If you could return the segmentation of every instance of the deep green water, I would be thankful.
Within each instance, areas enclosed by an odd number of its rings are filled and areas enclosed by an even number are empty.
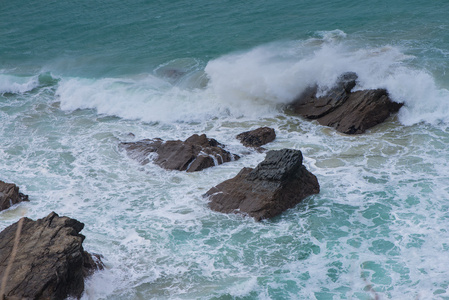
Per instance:
[[[17,183],[31,201],[0,213],[0,231],[24,215],[37,220],[53,211],[85,222],[85,250],[102,254],[107,268],[87,280],[84,299],[449,299],[449,237],[448,228],[449,188],[449,73],[449,26],[447,1],[368,1],[358,3],[343,1],[50,1],[32,2],[19,0],[0,2],[0,180]],[[272,126],[278,137],[267,149],[293,148],[302,150],[307,168],[319,178],[321,192],[272,220],[259,223],[238,215],[226,215],[210,211],[202,195],[211,187],[237,174],[242,167],[255,167],[265,155],[247,150],[234,138],[237,133],[261,126]],[[386,87],[394,100],[406,103],[397,116],[359,136],[345,136],[311,122],[285,114],[283,108],[308,85],[317,83],[324,92],[342,72],[355,71],[359,76],[358,89]],[[152,164],[141,166],[118,150],[118,143],[146,138],[185,139],[193,133],[206,133],[242,156],[241,160],[191,174],[163,170]]]

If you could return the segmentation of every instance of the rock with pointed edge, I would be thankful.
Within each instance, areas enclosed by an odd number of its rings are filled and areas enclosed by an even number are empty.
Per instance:
[[[305,168],[302,162],[303,157],[300,150],[285,149],[267,152],[265,160],[258,165],[255,169],[249,168],[244,168],[233,178],[225,181],[212,188],[205,195],[210,199],[209,206],[212,210],[225,213],[243,213],[260,220],[273,217],[294,206],[310,195],[319,193],[319,184],[317,178]]]
[[[0,277],[3,281],[8,264],[12,264],[6,284],[4,295],[6,299],[64,299],[68,297],[80,298],[84,290],[84,278],[97,269],[102,269],[103,265],[97,256],[92,256],[83,249],[82,243],[85,238],[80,232],[83,228],[84,224],[74,219],[66,217],[60,217],[52,211],[47,217],[34,221],[28,218],[24,218],[8,227],[0,233]],[[10,259],[16,234],[19,239],[16,255],[12,263]],[[22,222],[22,230],[18,232],[19,222]]]
[[[399,111],[403,104],[392,101],[385,89],[352,91],[356,84],[357,74],[352,72],[348,72],[340,76],[333,88],[328,91],[325,95],[317,96],[317,86],[312,86],[305,90],[290,106],[294,112],[309,119],[316,119],[321,125],[330,126],[343,133],[350,134],[359,134],[376,125],[385,121],[390,115]]]

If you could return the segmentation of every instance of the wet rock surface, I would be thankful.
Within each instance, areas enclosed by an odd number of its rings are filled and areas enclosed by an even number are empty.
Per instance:
[[[254,130],[243,132],[236,136],[237,140],[238,138],[244,146],[249,147],[257,148],[268,143],[273,141],[276,137],[275,131],[273,128],[265,127],[261,127]]]
[[[120,144],[120,147],[126,150],[128,155],[142,164],[146,164],[152,161],[163,168],[171,170],[175,170],[191,172],[200,171],[206,168],[239,159],[238,155],[232,154],[224,149],[224,145],[221,144],[214,139],[209,139],[204,135],[196,135],[196,134],[183,141],[178,140],[170,141],[164,141],[160,139],[149,139],[136,142],[125,142]]]
[[[210,199],[209,206],[212,210],[225,213],[240,213],[249,215],[259,221],[260,220],[273,217],[294,206],[310,195],[319,193],[319,184],[316,176],[309,172],[302,163],[303,159],[301,151],[288,149],[268,151],[265,160],[259,164],[256,168],[244,168],[233,178],[225,181],[212,188],[205,195]]]
[[[23,201],[28,201],[28,196],[23,194],[19,192],[19,187],[14,184],[10,183],[7,183],[0,180],[0,211],[7,209],[13,205],[19,203]]]
[[[85,237],[79,233],[83,228],[84,224],[74,219],[66,217],[60,217],[52,211],[47,217],[34,221],[28,218],[24,218],[8,227],[0,233],[0,277],[3,281],[8,264],[11,264],[10,272],[7,278],[4,296],[8,299],[64,299],[69,296],[77,298],[81,297],[84,290],[84,279],[95,270],[104,268],[98,255],[92,256],[83,249],[82,244]],[[13,247],[16,234],[18,235],[18,247],[13,261],[9,260],[13,254]],[[22,222],[20,235],[18,231],[19,222]]]
[[[403,104],[394,102],[390,98],[387,91],[384,89],[352,91],[356,84],[357,74],[352,72],[348,72],[340,76],[335,86],[324,95],[317,97],[317,86],[310,87],[290,105],[293,112],[309,119],[315,119],[322,125],[333,127],[340,132],[348,134],[359,134],[376,125],[385,121],[390,115],[399,111]]]

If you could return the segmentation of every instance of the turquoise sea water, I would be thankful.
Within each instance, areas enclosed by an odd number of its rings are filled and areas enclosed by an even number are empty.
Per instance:
[[[24,215],[33,219],[41,218],[53,211],[85,222],[85,250],[102,254],[107,268],[87,280],[83,299],[449,299],[449,230],[449,73],[449,22],[447,18],[448,1],[366,1],[362,3],[343,1],[139,1],[33,1],[0,2],[0,180],[16,183],[31,201],[0,213],[0,231]],[[257,166],[265,154],[246,150],[235,138],[235,134],[261,126],[272,126],[278,137],[267,149],[293,148],[302,150],[307,168],[318,177],[322,191],[280,216],[260,223],[238,215],[226,215],[210,211],[201,195],[211,187],[237,174],[241,168]],[[359,136],[347,136],[284,112],[284,107],[307,86],[317,83],[324,92],[342,72],[353,71],[359,75],[357,89],[386,87],[394,100],[406,103],[397,116]],[[203,133],[225,144],[243,159],[192,174],[163,170],[152,164],[141,166],[118,149],[119,142],[146,138],[185,139],[195,133]]]

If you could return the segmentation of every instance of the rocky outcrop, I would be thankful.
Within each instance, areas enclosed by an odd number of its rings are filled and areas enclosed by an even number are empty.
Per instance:
[[[292,111],[309,119],[316,119],[321,125],[330,126],[343,133],[350,134],[359,134],[376,125],[385,121],[392,113],[396,113],[401,108],[403,104],[394,102],[389,98],[388,92],[384,89],[352,91],[356,84],[357,74],[351,72],[341,75],[335,86],[323,96],[317,96],[317,86],[311,87],[305,91],[291,105]]]
[[[23,201],[28,201],[28,196],[23,194],[19,192],[19,188],[15,184],[9,183],[4,182],[0,180],[0,211],[4,210],[12,206],[13,205]]]
[[[306,169],[302,163],[303,159],[301,151],[288,149],[272,151],[267,152],[265,160],[258,165],[255,169],[249,168],[244,168],[233,178],[225,181],[212,188],[205,195],[210,199],[209,207],[216,211],[226,213],[242,213],[253,217],[258,221],[264,219],[273,217],[279,214],[285,210],[293,207],[300,202],[306,197],[313,194],[319,193],[319,184],[316,177]]]
[[[148,139],[135,142],[125,142],[120,144],[121,148],[125,149],[130,157],[137,160],[142,164],[146,164],[152,161],[158,165],[166,169],[193,172],[202,170],[206,168],[239,159],[238,155],[232,154],[224,149],[224,145],[221,144],[214,139],[208,139],[205,134],[201,135],[194,134],[185,141],[176,140],[172,141],[164,141],[160,139]]]
[[[59,216],[53,212],[46,217],[35,221],[27,218],[23,218],[18,222],[8,227],[0,233],[0,280],[7,280],[3,296],[7,299],[64,299],[69,296],[80,298],[84,288],[84,278],[96,269],[102,268],[102,264],[98,257],[93,257],[83,249],[82,244],[85,237],[79,233],[83,228],[84,224],[74,219]],[[13,250],[16,233],[19,237],[17,250],[14,257]],[[5,274],[8,264],[11,264],[10,271],[6,279]],[[23,229],[18,233],[19,222]],[[11,257],[15,258],[11,263]]]
[[[237,140],[238,138],[244,146],[249,147],[257,148],[268,143],[273,141],[276,137],[276,135],[274,129],[267,127],[262,127],[251,131],[247,131],[240,134],[236,136]]]

